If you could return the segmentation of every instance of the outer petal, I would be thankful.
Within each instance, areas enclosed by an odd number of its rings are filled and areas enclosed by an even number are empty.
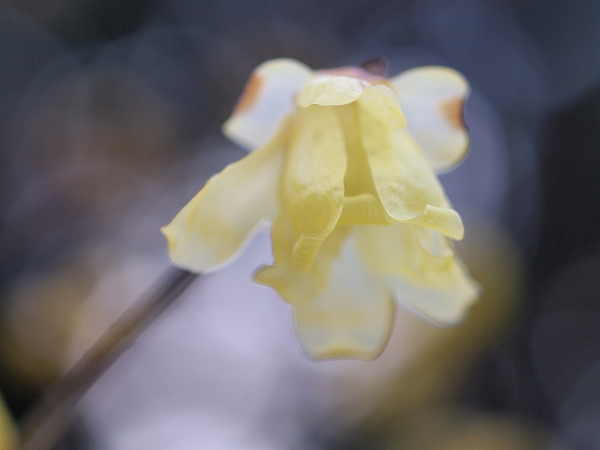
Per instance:
[[[363,79],[344,76],[324,75],[318,75],[313,78],[299,93],[296,100],[298,106],[305,108],[311,105],[332,106],[349,104],[359,98],[367,87],[371,86],[371,83]]]
[[[348,227],[337,227],[324,243],[316,258],[313,268],[308,272],[299,271],[291,261],[290,252],[295,236],[290,223],[284,216],[279,216],[274,225],[273,234],[275,261],[274,267],[266,267],[256,274],[256,281],[273,287],[295,307],[298,335],[303,346],[309,355],[316,358],[354,358],[370,360],[378,356],[385,346],[392,328],[395,307],[391,290],[385,280],[368,271],[357,256],[353,238],[344,239],[349,231]]]
[[[380,355],[388,341],[392,329],[395,312],[395,304],[389,284],[385,283],[383,278],[365,268],[356,251],[353,237],[348,237],[342,249],[342,253],[333,265],[327,290],[308,303],[296,307],[296,318],[299,337],[305,349],[317,358],[347,358],[371,360]]]
[[[253,152],[244,158],[228,166],[220,173],[212,177],[203,188],[175,217],[172,222],[161,230],[167,238],[170,256],[175,264],[199,272],[215,269],[235,256],[251,233],[261,221],[274,219],[277,209],[277,192],[283,166],[285,126],[281,133],[269,143]]]
[[[463,111],[464,103],[470,89],[468,83],[460,73],[446,67],[428,66],[408,70],[389,80],[388,84],[393,88],[397,95],[408,123],[407,129],[424,153],[432,166],[438,171],[448,170],[459,162],[465,157],[469,147],[469,136],[463,120]]]
[[[380,224],[384,225],[396,222],[385,211],[377,194],[373,181],[366,154],[362,144],[356,104],[351,104],[336,107],[343,126],[344,138],[348,164],[344,180],[344,204],[341,216],[338,221],[338,225]],[[394,94],[389,88],[385,88],[392,96],[397,105]],[[380,86],[374,86],[367,89],[378,91]],[[399,110],[396,119],[403,119]]]
[[[293,250],[294,261],[304,270],[308,270],[311,266],[321,243],[334,228],[341,214],[344,198],[344,180],[347,164],[342,127],[338,116],[333,108],[323,107],[314,105],[296,112],[293,117],[293,129],[288,147],[282,186],[283,202],[288,209],[291,222],[294,229],[299,236]]]
[[[454,239],[462,239],[464,230],[461,218],[450,206],[439,180],[421,151],[405,130],[393,125],[393,120],[384,121],[380,116],[397,114],[395,109],[378,96],[366,91],[357,103],[362,141],[368,160],[375,188],[385,210],[393,219],[403,222],[413,222],[425,227],[430,228]],[[372,111],[378,111],[377,116]]]
[[[372,270],[388,278],[394,286],[399,297],[409,305],[434,321],[446,325],[455,324],[461,320],[466,310],[479,296],[478,286],[470,277],[456,257],[448,239],[430,230],[431,236],[423,236],[420,227],[410,224],[398,223],[387,227],[375,226],[363,226],[358,229],[357,240],[360,253],[368,267]]]
[[[223,131],[229,138],[246,147],[252,149],[262,146],[274,136],[285,117],[295,109],[294,99],[299,90],[313,77],[313,71],[307,66],[293,59],[282,58],[264,62],[255,69],[232,115],[223,126]]]

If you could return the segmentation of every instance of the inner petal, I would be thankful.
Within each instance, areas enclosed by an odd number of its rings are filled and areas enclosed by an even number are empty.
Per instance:
[[[342,126],[334,108],[314,105],[297,111],[293,119],[294,124],[290,139],[284,172],[282,190],[283,202],[289,213],[289,219],[298,237],[292,251],[294,260],[302,270],[309,270],[322,243],[336,225],[342,211],[344,196],[344,180],[347,164]]]
[[[287,301],[293,305],[297,306],[311,301],[328,289],[331,267],[335,259],[339,257],[340,249],[348,231],[348,227],[337,227],[324,241],[310,268],[306,270],[302,270],[295,261],[293,255],[293,249],[299,240],[292,224],[287,210],[284,206],[273,223],[272,234],[274,265],[261,268],[255,275],[255,282],[273,287]]]
[[[376,191],[385,211],[394,219],[401,222],[410,222],[439,232],[454,239],[461,240],[464,232],[461,218],[450,206],[443,189],[431,166],[419,148],[406,130],[391,126],[393,122],[387,122],[381,119],[387,109],[391,115],[397,112],[388,103],[379,97],[366,92],[357,103],[360,125],[360,135],[365,153],[367,157]],[[372,114],[375,109],[379,111],[377,115]],[[371,104],[369,108],[363,107],[367,103]]]
[[[361,138],[357,104],[354,103],[349,105],[340,106],[336,108],[338,114],[340,119],[343,132],[343,136],[347,158],[347,167],[344,179],[345,196],[355,196],[365,193],[369,193],[376,196],[376,192],[369,164]]]
[[[357,195],[344,197],[344,205],[341,216],[338,221],[338,225],[388,225],[395,222],[386,212],[383,208],[379,199],[371,193],[364,193]]]
[[[345,191],[344,206],[338,225],[363,224],[373,224],[386,225],[395,221],[387,214],[380,201],[376,191],[366,153],[361,141],[359,121],[356,103],[342,106],[337,108],[343,127],[345,146],[348,164],[344,180]]]
[[[301,343],[309,355],[316,358],[356,358],[370,360],[380,354],[388,339],[392,326],[395,307],[389,283],[375,272],[369,271],[356,252],[352,227],[338,226],[324,241],[311,269],[305,272],[299,269],[291,258],[291,250],[297,237],[286,213],[282,211],[275,221],[272,230],[274,258],[273,266],[263,268],[255,274],[256,282],[274,287],[284,299],[294,306],[298,333]]]

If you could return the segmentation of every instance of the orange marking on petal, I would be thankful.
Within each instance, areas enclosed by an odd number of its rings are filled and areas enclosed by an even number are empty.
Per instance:
[[[463,113],[464,109],[464,98],[455,98],[441,102],[440,101],[439,107],[443,115],[454,128],[460,129],[464,129],[465,127],[464,117]]]
[[[262,87],[264,83],[263,79],[255,72],[251,77],[247,83],[245,87],[242,95],[234,108],[233,114],[243,113],[245,111],[251,108],[255,102]]]

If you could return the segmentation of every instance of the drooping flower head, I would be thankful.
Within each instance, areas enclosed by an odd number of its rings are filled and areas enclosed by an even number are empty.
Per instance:
[[[292,59],[277,59],[263,63],[254,71],[234,112],[222,128],[227,136],[253,151],[212,178],[163,231],[168,240],[170,256],[177,265],[199,272],[211,271],[231,261],[261,221],[272,221],[273,265],[261,268],[255,275],[256,282],[273,287],[294,309],[299,337],[308,354],[318,358],[343,357],[373,359],[383,350],[392,328],[396,297],[439,324],[456,324],[478,295],[478,288],[456,256],[449,239],[460,240],[465,233],[460,216],[452,208],[435,173],[455,166],[467,153],[469,138],[462,119],[463,104],[470,88],[464,78],[452,69],[434,66],[414,68],[388,80],[355,67],[315,71]]]

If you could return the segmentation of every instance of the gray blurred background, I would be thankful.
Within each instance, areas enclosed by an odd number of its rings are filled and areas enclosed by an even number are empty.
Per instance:
[[[600,449],[600,25],[600,2],[589,0],[385,0],[330,2],[319,0],[221,0],[1,0],[0,5],[0,391],[16,419],[22,417],[48,385],[65,371],[117,316],[143,292],[169,264],[160,230],[212,174],[246,153],[224,139],[218,130],[232,109],[252,69],[267,59],[284,56],[299,59],[315,69],[358,64],[369,58],[383,56],[390,75],[420,64],[444,64],[463,72],[473,89],[464,114],[472,136],[472,152],[458,169],[441,177],[452,203],[466,221],[467,239],[457,248],[486,293],[463,327],[441,331],[400,310],[391,345],[373,365],[349,362],[315,363],[305,359],[295,341],[288,309],[273,293],[250,282],[253,268],[269,260],[268,236],[262,233],[235,265],[202,279],[158,320],[94,387],[80,405],[78,419],[56,448],[83,449],[396,449],[515,448]]]

